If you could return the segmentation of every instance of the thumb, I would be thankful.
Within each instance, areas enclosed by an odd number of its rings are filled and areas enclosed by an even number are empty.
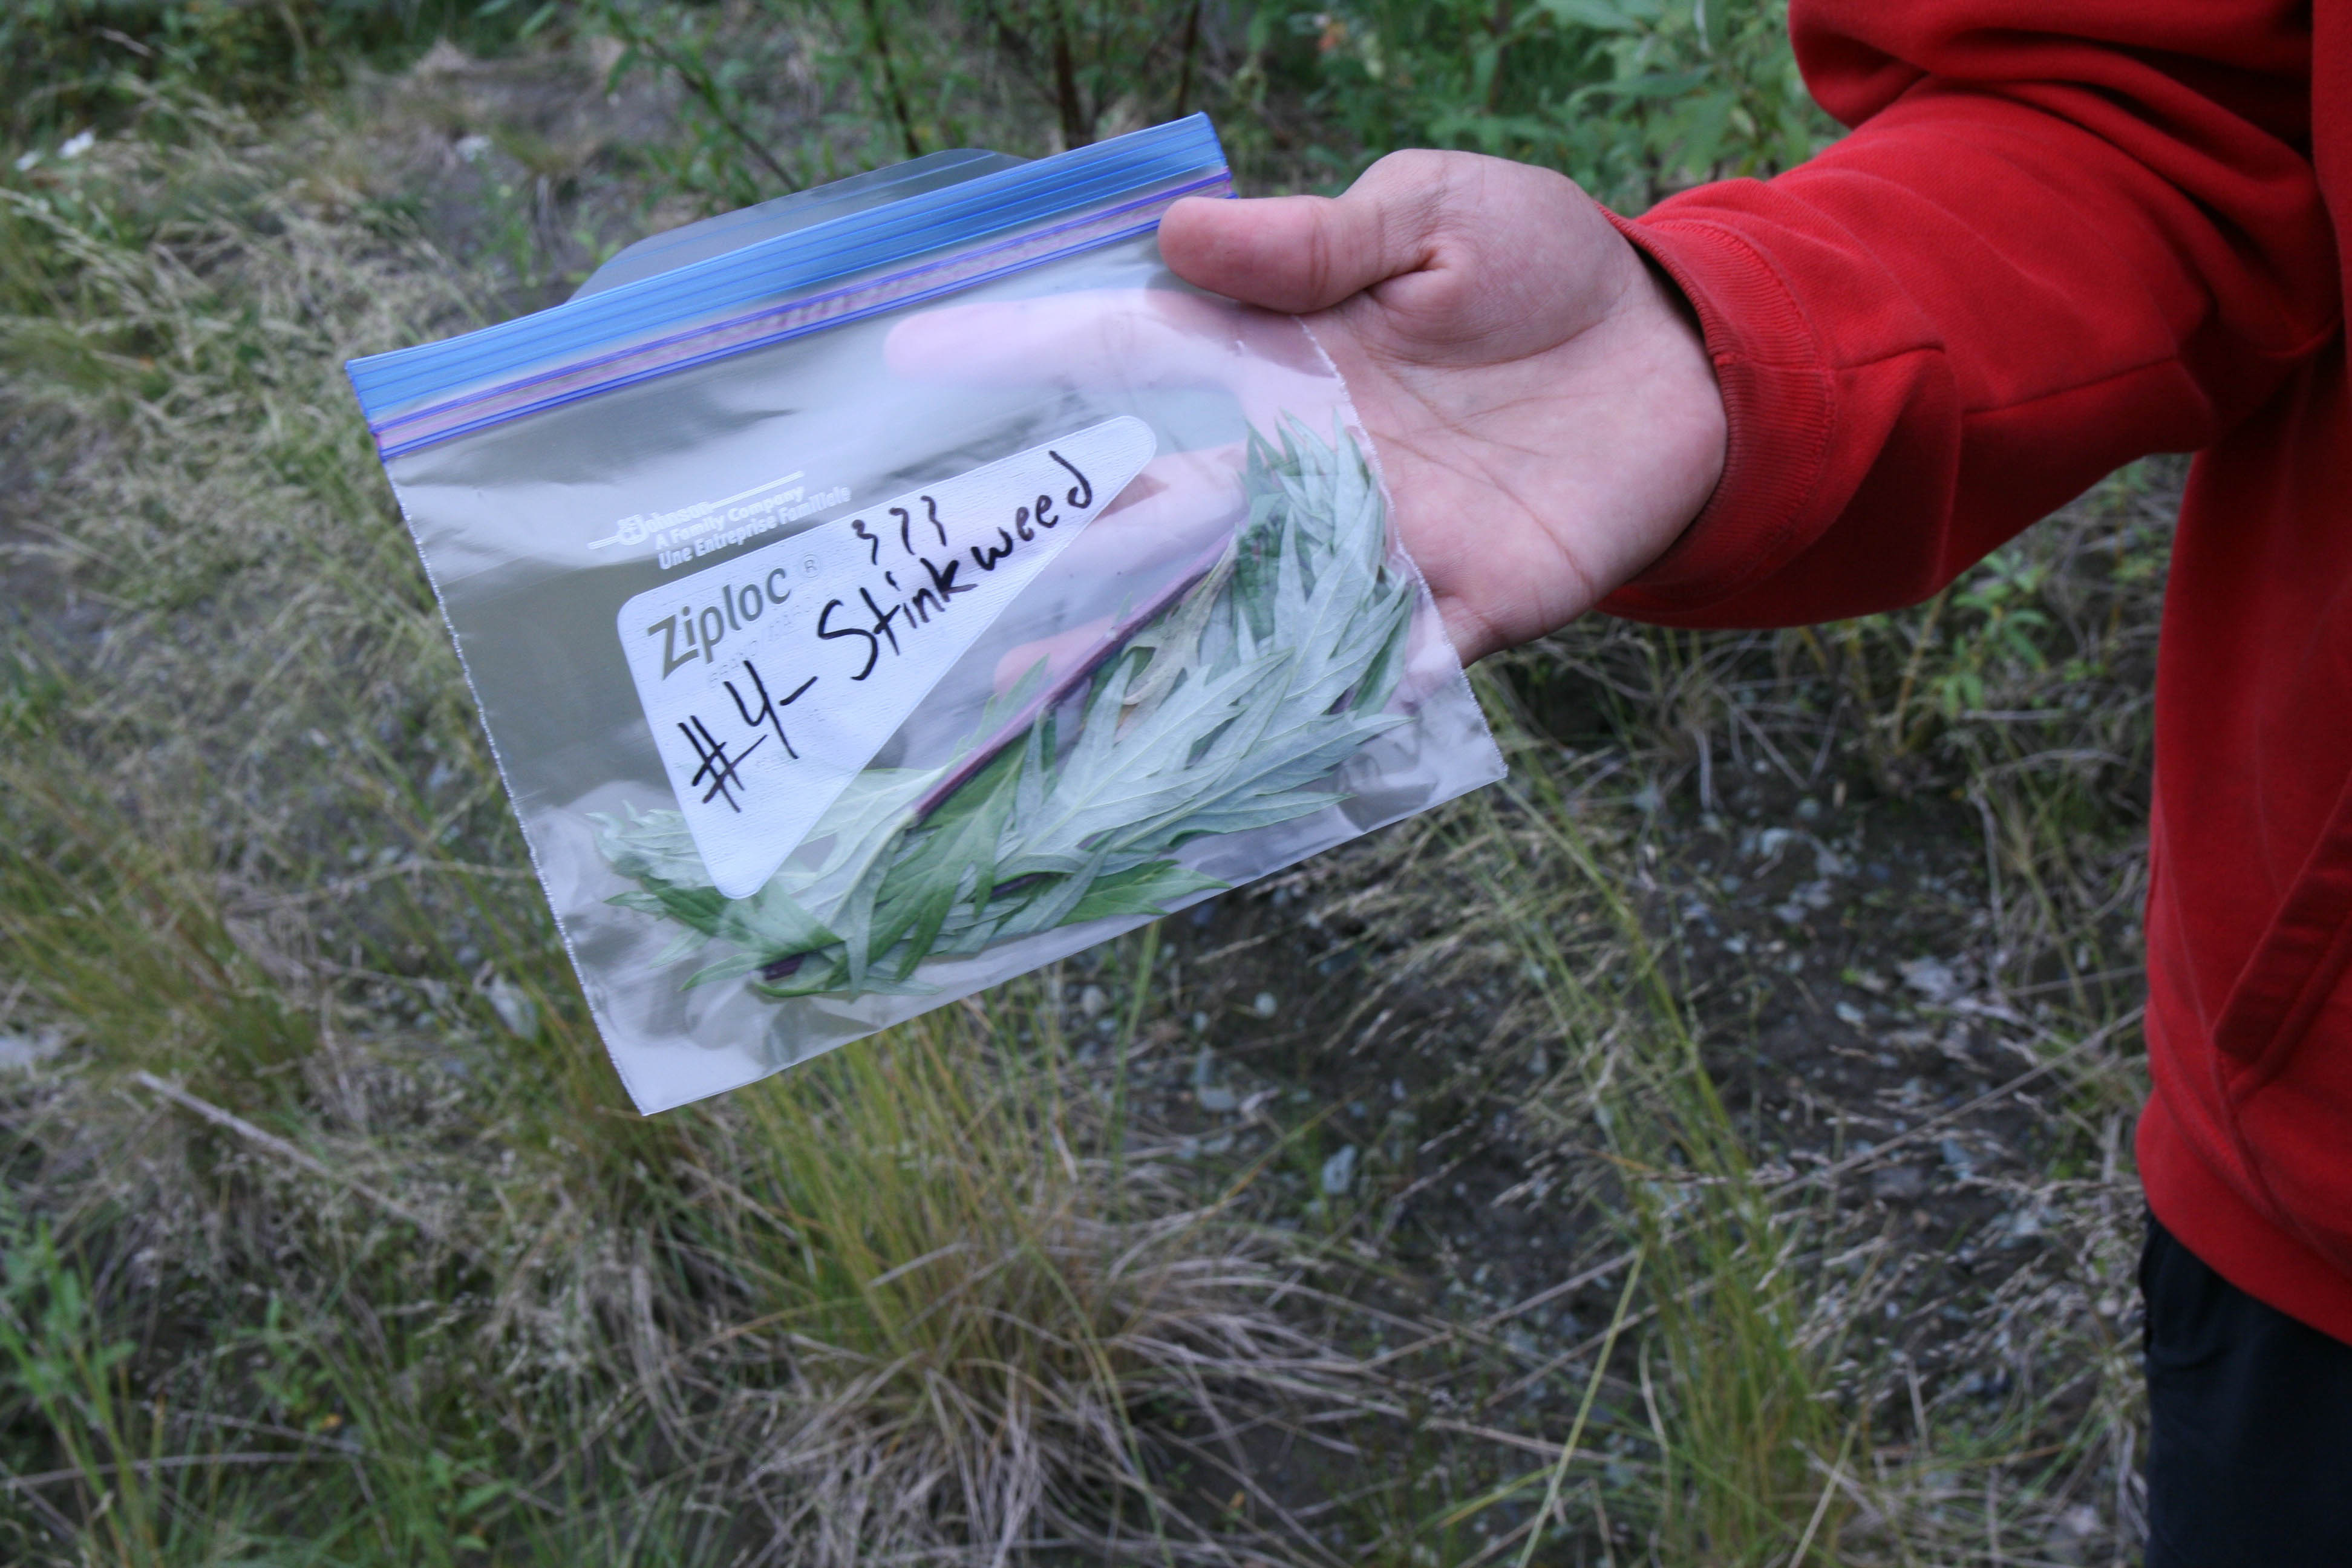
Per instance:
[[[1396,165],[1414,160],[1409,153],[1384,158],[1339,198],[1302,195],[1240,200],[1192,197],[1174,205],[1161,220],[1160,241],[1163,259],[1179,277],[1204,289],[1275,310],[1298,314],[1323,310],[1389,278],[1421,268],[1430,258],[1435,216],[1432,184]]]

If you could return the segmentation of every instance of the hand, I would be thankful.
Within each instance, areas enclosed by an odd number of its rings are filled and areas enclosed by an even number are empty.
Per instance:
[[[1476,154],[1412,152],[1382,158],[1342,196],[1181,201],[1165,216],[1160,236],[1162,256],[1175,273],[1201,288],[1278,311],[1300,313],[1339,366],[1381,458],[1401,533],[1430,584],[1465,663],[1559,628],[1661,555],[1707,501],[1723,470],[1727,421],[1713,370],[1687,307],[1572,182],[1549,171]]]

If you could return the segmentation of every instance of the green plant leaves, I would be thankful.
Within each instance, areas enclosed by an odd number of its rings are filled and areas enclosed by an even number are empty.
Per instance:
[[[1273,68],[1310,90],[1318,150],[1336,166],[1354,169],[1396,146],[1459,147],[1558,168],[1609,205],[1636,211],[1669,190],[1708,177],[1769,173],[1800,162],[1838,134],[1836,125],[1814,105],[1790,61],[1784,0],[1662,4],[1660,0],[1541,0],[1500,7],[1486,0],[1362,0],[1320,26],[1311,48],[1294,48]]]
[[[1227,885],[1170,857],[1189,840],[1275,826],[1336,805],[1331,775],[1372,738],[1407,720],[1384,711],[1400,676],[1415,597],[1410,576],[1391,568],[1384,502],[1362,452],[1347,434],[1328,444],[1293,423],[1275,443],[1253,435],[1244,477],[1251,506],[1223,560],[1189,594],[1141,626],[1094,676],[1066,751],[1051,708],[927,814],[922,805],[946,770],[867,770],[845,792],[793,859],[752,898],[730,901],[711,888],[677,812],[659,811],[599,819],[598,845],[611,866],[639,886],[611,901],[682,929],[667,962],[715,944],[727,951],[685,982],[691,987],[759,972],[758,989],[772,996],[919,992],[919,966],[1076,922],[1159,915],[1181,900]],[[982,713],[966,758],[1030,698],[1042,676],[1036,671]]]

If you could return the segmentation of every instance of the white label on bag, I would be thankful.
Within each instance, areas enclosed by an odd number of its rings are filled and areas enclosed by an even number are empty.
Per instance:
[[[728,898],[746,898],[762,887],[927,694],[1055,555],[1127,487],[1156,450],[1155,437],[1142,420],[1122,416],[824,524],[630,598],[620,609],[617,628],[656,748],[714,886]]]

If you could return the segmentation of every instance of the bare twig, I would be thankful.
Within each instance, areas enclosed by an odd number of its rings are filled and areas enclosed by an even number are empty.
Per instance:
[[[868,24],[869,42],[879,65],[888,105],[900,132],[907,156],[912,160],[922,155],[907,100],[898,79],[888,40],[888,32],[879,15],[877,0],[863,0],[863,8]]]
[[[309,1462],[352,1457],[348,1453],[333,1449],[323,1451],[234,1451],[207,1455],[170,1456],[132,1461],[125,1465],[103,1464],[0,1479],[0,1492],[16,1492],[84,1478],[119,1474],[125,1471],[143,1476],[164,1470],[211,1466],[281,1464]]]
[[[351,1192],[437,1240],[446,1239],[438,1221],[393,1197],[335,1171],[295,1144],[142,1068],[131,1076],[133,1082],[311,1174]]]
[[[772,153],[761,140],[747,128],[727,106],[722,89],[705,66],[668,47],[635,21],[614,9],[608,17],[628,44],[676,75],[705,105],[721,127],[730,134],[780,182],[787,194],[799,191],[803,184]],[[909,156],[919,155],[913,148],[909,131]]]

